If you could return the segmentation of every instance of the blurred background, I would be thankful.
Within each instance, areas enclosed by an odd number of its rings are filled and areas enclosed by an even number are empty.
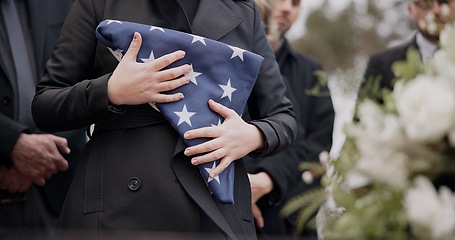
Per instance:
[[[329,85],[336,114],[334,130],[334,142],[332,148],[331,155],[336,157],[344,140],[342,129],[343,124],[351,119],[357,94],[357,88],[361,79],[370,55],[385,48],[399,44],[411,38],[413,32],[406,8],[406,0],[301,0],[301,11],[300,18],[288,32],[288,37],[295,50],[308,55],[320,61],[323,65],[324,69],[329,75]]]

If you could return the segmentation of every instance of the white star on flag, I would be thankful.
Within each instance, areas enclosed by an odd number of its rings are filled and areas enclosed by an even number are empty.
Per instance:
[[[244,56],[243,53],[247,50],[242,49],[237,47],[229,46],[233,51],[233,53],[230,59],[233,59],[235,57],[239,57],[242,61],[244,60],[243,57]]]
[[[220,182],[219,175],[218,175],[215,177],[214,178],[210,177],[210,174],[209,176],[209,177],[207,181],[207,183],[208,183],[215,179],[220,185]],[[215,161],[213,161],[213,164],[211,168],[204,168],[207,173],[211,174],[210,173],[214,168],[215,170],[216,165]]]
[[[108,20],[107,25],[111,24],[112,23],[117,23],[122,24],[122,22],[117,20]]]
[[[194,35],[190,35],[193,36],[192,44],[196,42],[200,42],[206,46],[206,43],[203,37]]]
[[[218,123],[215,125],[216,124],[211,124],[212,127],[220,126],[221,125],[221,121],[222,120],[218,119]]]
[[[178,126],[184,122],[188,123],[191,127],[192,126],[190,118],[195,114],[197,113],[195,112],[188,112],[186,105],[187,104],[185,104],[182,111],[180,112],[174,112],[175,114],[179,116],[179,120],[177,126]]]
[[[144,63],[149,62],[151,62],[155,60],[155,57],[153,51],[151,51],[150,56],[147,58],[141,58],[141,59]]]
[[[198,72],[194,72],[192,64],[189,66],[191,66],[191,70],[188,73],[184,74],[185,76],[189,77],[191,82],[192,82],[196,85],[198,85],[197,82],[196,77],[197,77],[202,74]]]
[[[236,88],[232,88],[231,85],[230,80],[229,78],[227,85],[219,85],[223,90],[223,96],[222,94],[221,99],[225,97],[228,97],[231,102],[232,97],[232,93],[237,90]]]
[[[164,33],[165,32],[163,28],[159,27],[151,26],[150,30],[148,31],[158,30],[163,32]]]

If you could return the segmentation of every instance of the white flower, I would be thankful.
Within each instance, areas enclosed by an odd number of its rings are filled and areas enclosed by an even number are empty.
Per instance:
[[[370,100],[366,100],[360,104],[358,108],[358,113],[360,122],[365,128],[366,134],[370,135],[375,136],[381,132],[384,115],[383,111],[379,108],[377,104]]]
[[[309,185],[309,184],[313,183],[314,179],[313,174],[309,171],[304,171],[302,174],[302,179],[304,182],[305,183]]]
[[[434,55],[432,64],[438,76],[449,78],[447,80],[454,85],[455,71],[455,24],[446,24],[443,30],[440,35],[440,39],[441,47]]]
[[[431,182],[425,177],[421,176],[417,176],[415,179],[415,187],[408,189],[405,193],[405,202],[406,213],[412,228],[416,235],[424,234],[427,231],[429,231],[433,239],[442,239],[455,235],[455,194],[445,187],[441,187],[439,194],[438,193]]]
[[[444,18],[449,18],[450,16],[451,11],[449,6],[446,4],[442,4],[441,9],[441,16],[446,17]]]
[[[362,174],[356,171],[350,171],[347,175],[345,181],[347,186],[351,189],[355,189],[367,186],[369,185],[371,181],[370,178],[369,178]]]
[[[396,102],[401,124],[404,126],[405,132],[408,138],[414,141],[433,143],[439,140],[448,133],[453,124],[454,120],[455,98],[453,92],[439,84],[437,77],[426,75],[418,75],[416,79],[410,82],[405,86],[401,95],[397,97]]]
[[[442,79],[444,83],[453,88],[455,87],[455,84],[453,80],[455,77],[455,46],[453,56],[450,56],[449,52],[447,51],[443,51],[439,50],[434,54],[433,58],[429,64],[435,71],[438,76]]]
[[[383,121],[382,132],[377,136],[381,141],[382,142],[388,142],[392,144],[401,145],[406,142],[404,140],[404,135],[398,118],[396,115],[388,114],[386,114]]]
[[[329,152],[325,151],[322,151],[319,155],[319,160],[322,165],[326,167],[329,162],[330,157]]]
[[[359,106],[359,117],[361,124],[365,127],[363,134],[359,134],[357,136],[362,143],[369,140],[376,142],[384,143],[388,143],[392,146],[396,146],[397,148],[404,143],[404,135],[399,120],[396,115],[390,114],[385,114],[378,106],[370,100],[366,100],[361,104]],[[364,138],[368,138],[368,140]]]
[[[363,155],[358,161],[354,170],[352,171],[357,171],[363,176],[375,181],[387,184],[395,188],[400,189],[405,188],[408,184],[408,170],[407,165],[408,159],[407,155],[401,152],[396,152],[387,147],[381,146],[376,146],[372,152],[368,155]],[[364,182],[367,180],[363,179],[359,180],[359,176],[355,176],[357,182]]]

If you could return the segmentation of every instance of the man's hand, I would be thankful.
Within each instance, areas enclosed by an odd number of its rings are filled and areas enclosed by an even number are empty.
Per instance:
[[[7,167],[1,166],[0,169],[0,189],[9,191],[10,193],[23,192],[27,191],[28,189],[33,183],[32,181],[24,176],[13,167],[10,169],[5,168]]]
[[[68,162],[63,157],[61,153],[65,154],[69,154],[70,150],[67,145],[67,140],[64,138],[48,134],[28,134],[22,133],[18,139],[11,154],[11,159],[16,170],[39,186],[43,186],[46,179],[50,179],[52,175],[60,171],[64,171],[68,169]]]
[[[264,227],[264,222],[261,211],[260,210],[256,203],[259,199],[273,190],[273,182],[272,180],[268,174],[264,172],[259,172],[261,173],[253,174],[248,174],[248,175],[250,182],[251,189],[252,195],[252,208],[253,216],[255,220],[257,227],[262,228]]]

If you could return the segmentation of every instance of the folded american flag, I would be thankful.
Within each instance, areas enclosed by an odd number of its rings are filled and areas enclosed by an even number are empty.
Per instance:
[[[212,99],[234,110],[237,114],[241,115],[253,87],[263,60],[261,56],[248,51],[206,38],[177,31],[148,25],[116,20],[103,20],[96,29],[96,35],[100,42],[107,46],[119,61],[128,48],[135,32],[142,34],[143,43],[137,58],[137,62],[148,62],[177,50],[183,50],[187,53],[184,58],[166,67],[171,68],[185,64],[189,64],[193,69],[185,75],[190,77],[191,82],[169,93],[181,92],[186,96],[182,100],[170,103],[156,104],[156,106],[163,115],[177,130],[182,138],[186,131],[199,128],[220,125],[224,119],[218,114],[212,111],[208,105],[208,100]],[[225,204],[232,204],[234,200],[233,194],[234,188],[234,168],[233,163],[216,178],[210,178],[208,174],[218,164],[220,160],[213,162],[199,165],[199,170],[217,200]],[[185,140],[186,145],[193,146],[209,140],[200,138],[191,140]]]

